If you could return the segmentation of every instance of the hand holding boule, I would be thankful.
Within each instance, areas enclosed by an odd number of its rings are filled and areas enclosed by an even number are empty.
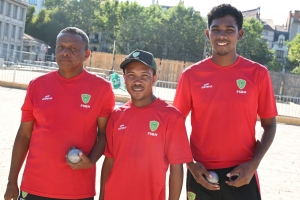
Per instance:
[[[219,180],[219,178],[216,172],[212,171],[209,171],[209,174],[213,177],[211,178],[208,176],[206,176],[206,180],[211,183],[214,184],[218,184]]]
[[[74,147],[73,147],[68,151],[67,158],[71,163],[76,164],[80,162],[82,160],[79,154],[79,153],[83,151]]]

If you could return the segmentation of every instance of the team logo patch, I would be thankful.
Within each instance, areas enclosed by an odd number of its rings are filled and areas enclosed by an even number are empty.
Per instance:
[[[133,57],[135,58],[139,56],[140,53],[139,52],[135,52],[134,54],[133,52]]]
[[[244,89],[246,85],[246,81],[242,79],[238,79],[237,82],[237,86],[238,84],[239,89]]]
[[[196,198],[196,194],[192,192],[188,192],[187,197],[188,195],[188,200],[195,200]]]
[[[27,198],[25,197],[29,194],[27,192],[21,191],[22,197],[25,198]]]
[[[82,94],[81,97],[83,102],[86,104],[90,101],[91,97],[91,95],[87,94]]]
[[[155,121],[150,121],[150,126],[151,132],[152,130],[154,133],[155,129],[156,131],[159,126],[159,122]]]

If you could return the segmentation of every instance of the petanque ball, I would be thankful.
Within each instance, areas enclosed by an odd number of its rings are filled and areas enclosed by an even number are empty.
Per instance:
[[[76,164],[80,162],[81,160],[80,156],[79,155],[80,152],[83,152],[79,149],[75,148],[71,148],[68,153],[67,156],[68,159],[71,163]]]
[[[215,184],[219,182],[219,178],[216,172],[212,171],[209,171],[209,172],[212,177],[212,178],[207,177],[209,176],[206,177],[207,181],[213,184]]]

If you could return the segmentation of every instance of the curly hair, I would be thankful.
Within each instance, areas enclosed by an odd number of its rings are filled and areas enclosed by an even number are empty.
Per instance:
[[[67,27],[60,31],[58,35],[61,33],[67,33],[76,34],[80,35],[83,41],[85,46],[85,50],[87,50],[88,49],[89,39],[86,33],[82,30],[76,27]]]
[[[216,19],[226,17],[224,16],[229,15],[235,18],[237,26],[238,26],[238,30],[241,30],[243,25],[243,15],[241,11],[229,4],[222,4],[212,8],[211,11],[207,14],[208,26],[208,30],[211,25],[213,20]]]

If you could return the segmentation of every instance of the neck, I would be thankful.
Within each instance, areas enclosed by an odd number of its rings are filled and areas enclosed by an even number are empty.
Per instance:
[[[131,98],[132,104],[135,106],[140,108],[143,107],[147,106],[153,103],[157,98],[152,94],[152,95],[148,97],[150,98],[140,100]]]
[[[237,61],[238,57],[238,56],[235,52],[233,55],[229,55],[221,56],[215,53],[213,53],[212,58],[211,58],[214,63],[220,66],[225,67],[229,66],[233,64]]]
[[[58,69],[58,71],[59,75],[67,79],[69,79],[77,76],[82,73],[83,69],[82,67],[81,69],[74,71],[69,71]]]

